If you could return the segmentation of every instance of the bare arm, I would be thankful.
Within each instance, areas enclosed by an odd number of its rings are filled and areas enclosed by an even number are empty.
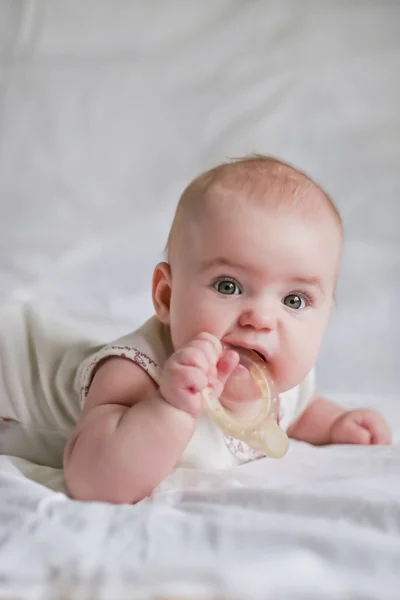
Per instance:
[[[352,410],[346,410],[330,401],[320,397],[316,397],[299,418],[288,430],[288,435],[295,439],[308,442],[315,445],[333,444],[360,444],[364,445],[391,444],[392,437],[390,427],[383,415],[376,411],[364,408]]]
[[[304,412],[300,416],[289,428],[287,433],[291,438],[317,445],[324,445],[332,442],[332,427],[339,417],[344,414],[345,410],[338,405],[324,398],[316,396],[311,402]]]
[[[81,418],[66,447],[64,458],[65,477],[69,492],[76,499],[88,501],[92,500],[116,503],[134,503],[149,495],[173,468],[190,440],[195,426],[195,417],[190,414],[171,405],[163,399],[152,379],[139,367],[128,360],[117,357],[106,360],[99,368],[94,377]]]

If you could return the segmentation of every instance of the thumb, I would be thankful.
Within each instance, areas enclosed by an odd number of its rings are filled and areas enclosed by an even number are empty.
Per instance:
[[[230,376],[238,364],[240,359],[237,352],[232,350],[228,350],[223,353],[217,364],[217,368],[218,378],[221,383],[225,384],[227,380]]]
[[[238,353],[232,350],[228,350],[223,353],[217,364],[217,377],[213,384],[213,390],[215,394],[219,397],[222,393],[225,384],[228,379],[238,364],[240,359]]]

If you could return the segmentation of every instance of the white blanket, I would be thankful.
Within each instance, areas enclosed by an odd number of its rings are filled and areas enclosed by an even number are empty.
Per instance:
[[[39,600],[46,598],[128,600],[168,597],[220,598],[255,600],[382,600],[398,600],[400,581],[400,446],[367,448],[343,446],[316,448],[294,442],[288,454],[282,461],[261,460],[225,473],[205,473],[181,470],[172,475],[151,498],[134,507],[72,502],[64,494],[62,472],[48,468],[35,467],[19,459],[0,457],[0,598]],[[383,405],[387,415],[395,426],[396,440],[400,442],[400,420],[393,422],[393,405],[389,401]]]
[[[400,324],[398,314],[400,155],[399,3],[391,0],[352,2],[345,0],[255,0],[163,1],[2,0],[0,10],[0,303],[28,300],[67,313],[97,338],[110,339],[131,330],[151,314],[150,287],[152,267],[161,256],[176,200],[187,181],[203,169],[229,157],[256,151],[275,154],[310,172],[334,197],[345,221],[345,251],[335,313],[318,366],[320,390],[350,406],[380,406],[394,427],[396,445],[389,448],[341,447],[318,449],[295,443],[284,461],[261,461],[228,474],[176,473],[153,498],[133,507],[73,503],[64,496],[61,472],[0,456],[0,598],[90,600],[152,598],[181,593],[198,598],[225,597],[250,600],[400,600],[400,429],[398,356]]]

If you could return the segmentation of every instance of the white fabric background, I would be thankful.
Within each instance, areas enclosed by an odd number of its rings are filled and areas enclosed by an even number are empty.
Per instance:
[[[345,220],[345,252],[335,311],[319,364],[320,388],[348,406],[373,405],[381,408],[392,424],[395,444],[389,448],[336,447],[319,449],[296,443],[281,462],[262,461],[235,472],[235,476],[177,473],[155,499],[131,508],[81,504],[65,499],[61,473],[4,457],[0,461],[0,598],[48,599],[53,598],[149,598],[169,592],[236,598],[286,600],[399,600],[400,515],[399,318],[400,243],[399,239],[400,145],[400,3],[395,0],[180,0],[0,0],[0,304],[26,299],[70,315],[98,337],[120,335],[132,329],[151,313],[149,286],[152,268],[160,258],[177,198],[190,177],[225,158],[255,151],[275,154],[310,172],[333,195]]]
[[[319,365],[319,380],[324,391],[395,393],[399,388],[398,337],[400,324],[397,307],[400,266],[399,235],[400,153],[399,2],[395,1],[262,0],[254,1],[152,1],[2,0],[0,16],[1,89],[0,104],[0,298],[47,298],[84,321],[113,322],[118,334],[130,330],[151,313],[149,286],[152,268],[161,255],[177,198],[185,185],[197,172],[229,157],[256,151],[276,154],[308,171],[332,193],[345,220],[346,244],[338,302]]]

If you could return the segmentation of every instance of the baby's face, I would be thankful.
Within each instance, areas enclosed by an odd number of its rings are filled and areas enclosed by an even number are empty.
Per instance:
[[[194,223],[189,222],[171,260],[172,284],[169,320],[174,348],[178,349],[201,332],[209,332],[228,345],[239,346],[256,350],[264,356],[277,385],[278,392],[284,392],[302,381],[314,365],[331,310],[337,269],[340,255],[341,239],[338,227],[331,216],[299,214],[258,207],[245,203],[228,210],[217,207]]]

